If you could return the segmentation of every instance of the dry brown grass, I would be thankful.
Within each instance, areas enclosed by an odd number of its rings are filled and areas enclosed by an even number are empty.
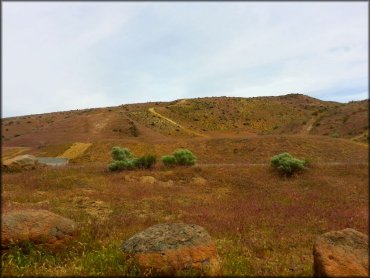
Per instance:
[[[57,156],[68,150],[80,150],[90,141],[92,146],[75,158],[72,164],[61,168],[47,168],[15,173],[2,173],[2,211],[33,207],[46,209],[77,221],[81,228],[81,235],[61,252],[56,253],[30,246],[25,249],[16,247],[2,255],[2,274],[6,276],[34,275],[65,276],[114,276],[139,274],[130,263],[121,258],[118,247],[121,242],[136,233],[156,223],[180,221],[204,226],[215,240],[222,262],[224,275],[261,276],[312,276],[312,243],[316,236],[327,231],[351,227],[368,235],[368,146],[348,139],[363,141],[363,122],[366,117],[362,103],[344,104],[325,102],[301,95],[288,95],[274,98],[265,97],[248,99],[234,98],[207,98],[166,103],[135,104],[108,108],[54,113],[4,119],[2,127],[4,132],[3,155],[15,155],[23,147],[29,147],[26,152],[39,156]],[[111,159],[110,152],[113,146],[128,147],[137,157],[149,153],[159,156],[171,153],[178,148],[189,148],[198,158],[199,167],[165,169],[159,161],[154,169],[111,173],[106,168]],[[310,169],[289,179],[282,177],[269,166],[271,156],[287,151],[299,159],[308,159],[311,163]],[[211,138],[200,138],[186,133],[148,112],[151,107],[189,129],[208,134]],[[312,130],[313,135],[301,132],[313,118],[320,118],[321,125]],[[327,127],[334,124],[342,138],[321,135]],[[158,181],[153,184],[140,183],[140,176],[154,176]],[[201,177],[208,181],[203,185],[196,184],[192,178]],[[137,137],[129,130],[134,124],[140,133]],[[344,135],[353,125],[356,129],[351,136]],[[344,128],[342,117],[350,113]],[[74,142],[86,143],[70,148]]]
[[[163,102],[127,105],[108,108],[102,108],[52,113],[40,115],[34,115],[4,119],[2,124],[3,136],[3,142],[4,146],[27,147],[40,147],[77,142],[98,142],[102,140],[120,140],[133,139],[139,142],[193,137],[192,132],[206,135],[212,137],[222,137],[270,134],[282,134],[286,135],[299,134],[307,128],[307,123],[315,119],[314,125],[309,134],[321,135],[344,138],[353,138],[361,142],[367,143],[368,115],[367,101],[344,104],[322,101],[302,95],[290,95],[275,97],[241,98],[225,98],[227,97],[189,99],[185,101]],[[149,112],[148,108],[155,108],[155,111],[184,127],[185,130]],[[139,132],[139,138],[133,138],[130,129],[134,124]]]
[[[368,101],[366,100],[364,101],[352,102],[345,105],[338,105],[327,109],[320,114],[318,118],[315,122],[311,133],[314,134],[326,135],[334,137],[347,138],[354,138],[361,142],[367,143],[368,139],[368,113],[369,115],[368,106]]]
[[[272,156],[282,152],[288,152],[301,159],[307,159],[313,162],[362,162],[366,163],[368,160],[368,146],[347,140],[320,136],[293,136],[267,135],[265,136],[253,136],[234,138],[229,138],[225,137],[221,138],[204,139],[202,138],[170,140],[163,141],[141,142],[125,140],[118,140],[102,141],[95,143],[93,147],[86,151],[84,155],[75,161],[79,163],[103,162],[108,163],[110,160],[110,151],[113,146],[117,146],[128,147],[134,154],[138,156],[150,153],[160,156],[171,153],[178,148],[189,148],[198,158],[198,162],[202,164],[207,163],[269,163]]]
[[[81,223],[84,234],[77,240],[89,250],[89,256],[77,252],[62,263],[48,264],[38,270],[29,268],[19,269],[3,256],[3,262],[7,267],[3,270],[3,274],[53,274],[53,266],[65,275],[93,275],[99,273],[96,266],[90,265],[91,256],[108,256],[110,261],[119,262],[119,254],[114,252],[121,241],[155,223],[181,221],[187,223],[194,223],[205,227],[215,240],[223,263],[223,275],[289,275],[308,276],[312,275],[312,244],[315,236],[328,231],[350,227],[368,234],[368,181],[367,166],[342,165],[338,166],[315,166],[291,179],[282,178],[268,166],[230,167],[205,168],[199,167],[165,169],[159,168],[155,170],[112,173],[105,171],[104,165],[76,166],[3,175],[3,211],[26,207],[41,207],[71,218]],[[70,200],[81,196],[106,203],[112,211],[107,221],[99,222],[84,209],[77,209]],[[159,181],[152,184],[140,184],[140,176],[151,175]],[[195,185],[191,178],[199,176],[208,180],[206,185]],[[119,275],[106,266],[98,275]],[[71,247],[66,252],[73,252]],[[173,180],[172,186],[168,181]],[[47,199],[48,203],[41,203]]]

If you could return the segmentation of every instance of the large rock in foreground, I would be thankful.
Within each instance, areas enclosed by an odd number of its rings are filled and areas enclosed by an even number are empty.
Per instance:
[[[35,169],[37,164],[38,164],[36,157],[32,155],[20,155],[13,158],[6,160],[2,163],[2,166],[4,170],[13,171],[26,170]]]
[[[74,221],[45,210],[41,210],[27,209],[28,210],[23,210],[7,212],[2,215],[2,246],[7,247],[12,243],[17,244],[26,241],[30,241],[36,244],[46,244],[50,245],[63,243],[68,240],[73,238],[76,233],[76,224]]]
[[[220,264],[216,248],[209,234],[201,227],[197,225],[191,224],[173,223],[175,224],[161,224],[155,225],[133,236],[122,244],[121,249],[124,253],[134,258],[140,268],[147,273],[158,274],[173,274],[179,271],[190,269],[200,271],[208,275],[215,275],[219,274]]]
[[[368,277],[368,236],[353,229],[348,228],[343,230],[330,232],[324,234],[317,238],[314,244],[313,254],[314,256],[314,275],[317,276],[336,277],[341,276],[351,277],[356,276]]]

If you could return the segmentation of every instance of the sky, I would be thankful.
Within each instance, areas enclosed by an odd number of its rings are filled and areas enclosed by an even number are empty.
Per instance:
[[[6,117],[89,108],[113,106],[130,103],[140,103],[152,101],[171,101],[176,99],[218,96],[251,97],[284,95],[290,93],[300,93],[324,100],[343,102],[368,99],[368,2],[167,2],[2,2],[2,117]]]

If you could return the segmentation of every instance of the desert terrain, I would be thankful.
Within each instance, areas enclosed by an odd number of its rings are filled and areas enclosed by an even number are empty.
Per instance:
[[[2,212],[32,208],[44,209],[73,220],[79,225],[80,233],[75,239],[57,251],[33,246],[13,247],[2,253],[2,274],[6,276],[34,275],[63,276],[105,276],[138,275],[120,255],[119,245],[135,234],[155,224],[179,222],[198,225],[204,228],[214,240],[221,262],[221,276],[313,276],[312,247],[315,237],[329,231],[351,228],[368,235],[368,100],[345,103],[324,101],[300,94],[289,94],[284,96],[247,98],[215,97],[177,100],[170,102],[155,102],[22,116],[2,119],[2,161],[26,154],[42,157],[67,157],[70,164],[60,167],[42,167],[30,171],[2,172]],[[111,160],[111,150],[115,145],[128,148],[137,156],[152,154],[158,158],[154,169],[111,172],[106,169]],[[288,152],[298,158],[309,161],[308,169],[288,178],[278,173],[270,164],[271,157],[283,152]],[[159,158],[180,148],[190,149],[198,159],[194,166],[167,168],[162,163]]]

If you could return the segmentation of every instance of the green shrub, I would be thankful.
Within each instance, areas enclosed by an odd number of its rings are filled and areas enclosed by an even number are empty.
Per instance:
[[[139,168],[142,169],[149,169],[153,167],[156,161],[156,157],[153,155],[147,155],[137,158],[135,158],[131,151],[127,148],[123,148],[115,146],[114,148],[113,146],[111,153],[113,161],[108,165],[108,170],[112,171],[127,170],[131,170]]]
[[[168,155],[162,156],[161,161],[162,159],[163,164],[168,167],[170,166],[179,165],[183,166],[194,165],[196,162],[196,157],[190,150],[186,149],[179,149],[174,151],[172,155]]]
[[[148,169],[153,168],[156,162],[156,156],[152,155],[147,155],[145,156],[144,156],[134,159],[134,164],[135,168],[144,169]]]
[[[135,160],[114,160],[113,162],[108,165],[108,169],[111,171],[128,170],[132,170],[135,168],[134,161]]]
[[[127,148],[123,148],[116,146],[114,147],[113,147],[111,152],[112,158],[113,160],[117,160],[120,161],[132,159],[134,157],[131,151]]]
[[[290,154],[285,152],[272,157],[271,162],[271,166],[278,169],[280,171],[287,176],[291,176],[294,172],[306,169],[308,168],[304,167],[308,164],[308,160],[300,160],[295,158],[291,155]]]
[[[196,157],[194,155],[190,150],[184,149],[179,149],[173,152],[173,154],[176,160],[176,164],[181,165],[194,165],[196,161]]]
[[[166,156],[162,156],[161,159],[164,165],[168,167],[174,166],[176,164],[176,160],[174,156],[172,155],[164,155]]]

